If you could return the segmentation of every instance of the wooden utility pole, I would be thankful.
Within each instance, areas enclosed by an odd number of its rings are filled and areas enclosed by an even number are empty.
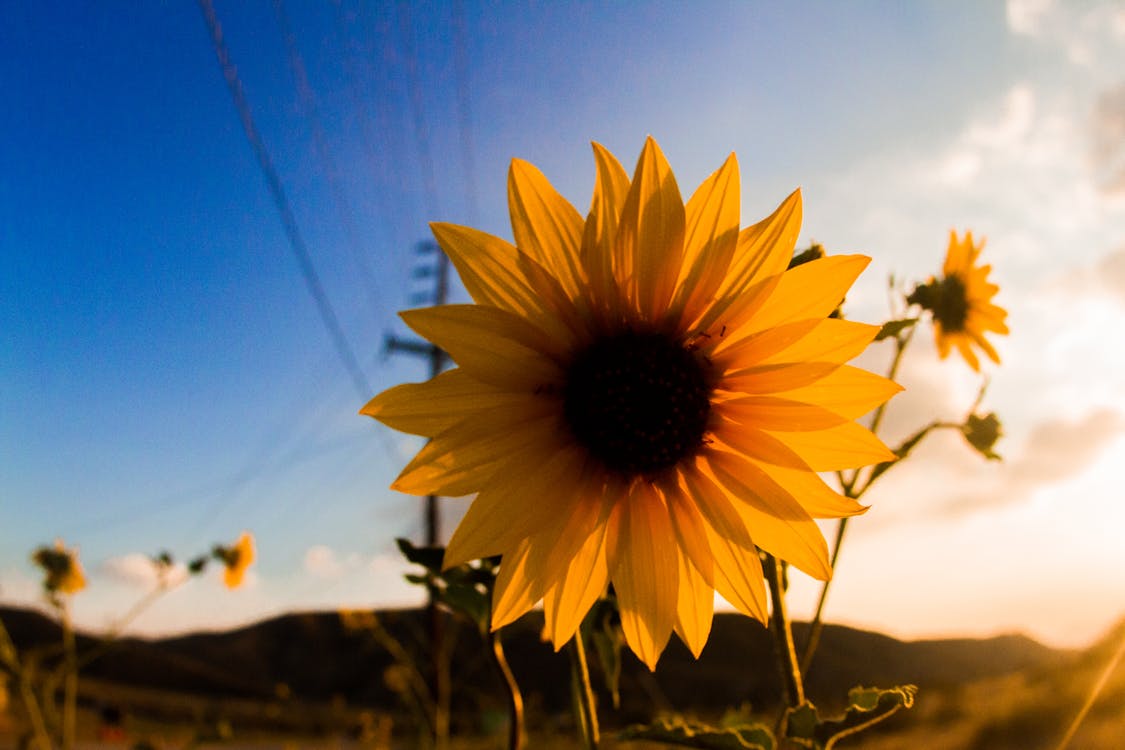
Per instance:
[[[439,750],[447,745],[449,734],[449,714],[451,693],[449,644],[445,643],[443,616],[437,607],[432,588],[427,605],[427,614],[430,630],[431,660],[430,687],[434,705],[433,725],[435,745]],[[449,260],[433,241],[422,241],[414,249],[421,263],[411,272],[414,279],[432,278],[435,282],[432,294],[411,295],[410,304],[431,303],[435,305],[446,304],[448,293]],[[402,339],[389,334],[385,340],[385,352],[390,353],[407,353],[426,358],[429,363],[429,376],[434,378],[443,370],[448,360],[448,355],[437,345],[417,339]],[[437,546],[441,537],[440,514],[437,496],[430,494],[425,499],[425,546]]]

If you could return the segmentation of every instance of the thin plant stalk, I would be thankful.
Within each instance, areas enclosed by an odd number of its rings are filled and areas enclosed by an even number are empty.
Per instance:
[[[765,553],[763,570],[770,589],[771,603],[771,624],[775,632],[775,637],[778,647],[780,671],[785,689],[787,708],[795,708],[805,703],[804,687],[801,672],[798,664],[791,626],[785,603],[785,594],[782,583],[784,574],[781,561],[772,555]],[[784,721],[785,711],[781,719]]]
[[[20,661],[14,644],[4,623],[0,619],[0,658],[19,683],[20,696],[31,723],[35,743],[40,750],[51,750],[50,738],[40,706],[25,670]]]
[[[597,750],[600,742],[600,733],[597,715],[596,696],[593,692],[582,634],[580,630],[571,639],[568,650],[570,654],[576,709],[585,746],[589,750]]]
[[[524,712],[522,695],[518,684],[506,658],[499,631],[488,632],[487,638],[490,644],[493,662],[503,678],[508,699],[509,717],[509,737],[508,746],[509,750],[522,750],[524,746]]]
[[[61,606],[65,666],[63,715],[62,720],[62,744],[63,750],[73,750],[75,741],[78,676],[76,640],[70,613],[69,603],[64,601]]]

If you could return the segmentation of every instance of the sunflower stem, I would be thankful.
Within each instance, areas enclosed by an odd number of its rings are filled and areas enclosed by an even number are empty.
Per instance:
[[[600,739],[600,734],[597,715],[596,700],[591,683],[583,638],[580,631],[571,639],[568,650],[570,654],[576,710],[586,750],[598,750]]]
[[[509,750],[522,750],[524,738],[524,720],[523,703],[521,691],[508,662],[505,654],[499,631],[490,631],[487,637],[491,647],[492,657],[496,667],[503,677],[507,694],[509,713],[509,739],[508,744]]]
[[[777,642],[781,675],[785,687],[787,708],[795,708],[805,703],[805,697],[801,672],[797,660],[795,646],[784,597],[782,561],[765,552],[763,569],[770,589],[771,601],[771,621]]]

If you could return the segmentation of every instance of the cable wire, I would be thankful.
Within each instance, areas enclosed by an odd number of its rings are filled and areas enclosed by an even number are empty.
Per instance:
[[[242,84],[224,41],[221,27],[211,0],[198,0],[224,77],[243,126],[244,131],[265,178],[282,221],[288,240],[309,292],[313,298],[322,321],[330,336],[339,359],[349,374],[360,397],[366,400],[373,392],[343,331],[313,264],[276,169],[254,123]]]

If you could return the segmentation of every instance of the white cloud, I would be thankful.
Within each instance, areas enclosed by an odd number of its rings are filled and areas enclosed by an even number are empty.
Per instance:
[[[1125,10],[1120,3],[1110,2],[1093,3],[1057,2],[1053,0],[1008,0],[1006,7],[1006,18],[1009,30],[1014,34],[1060,49],[1072,64],[1091,69],[1103,63],[1125,36]]]
[[[344,571],[344,566],[337,558],[335,552],[325,545],[314,545],[307,550],[304,557],[304,570],[311,575],[318,578],[333,579],[339,577]]]
[[[149,557],[140,553],[132,553],[126,555],[109,558],[100,564],[97,571],[110,580],[127,586],[149,590],[154,588],[161,583],[161,571],[157,564]],[[186,567],[181,564],[175,564],[163,572],[164,583],[169,586],[181,585],[188,577]]]

